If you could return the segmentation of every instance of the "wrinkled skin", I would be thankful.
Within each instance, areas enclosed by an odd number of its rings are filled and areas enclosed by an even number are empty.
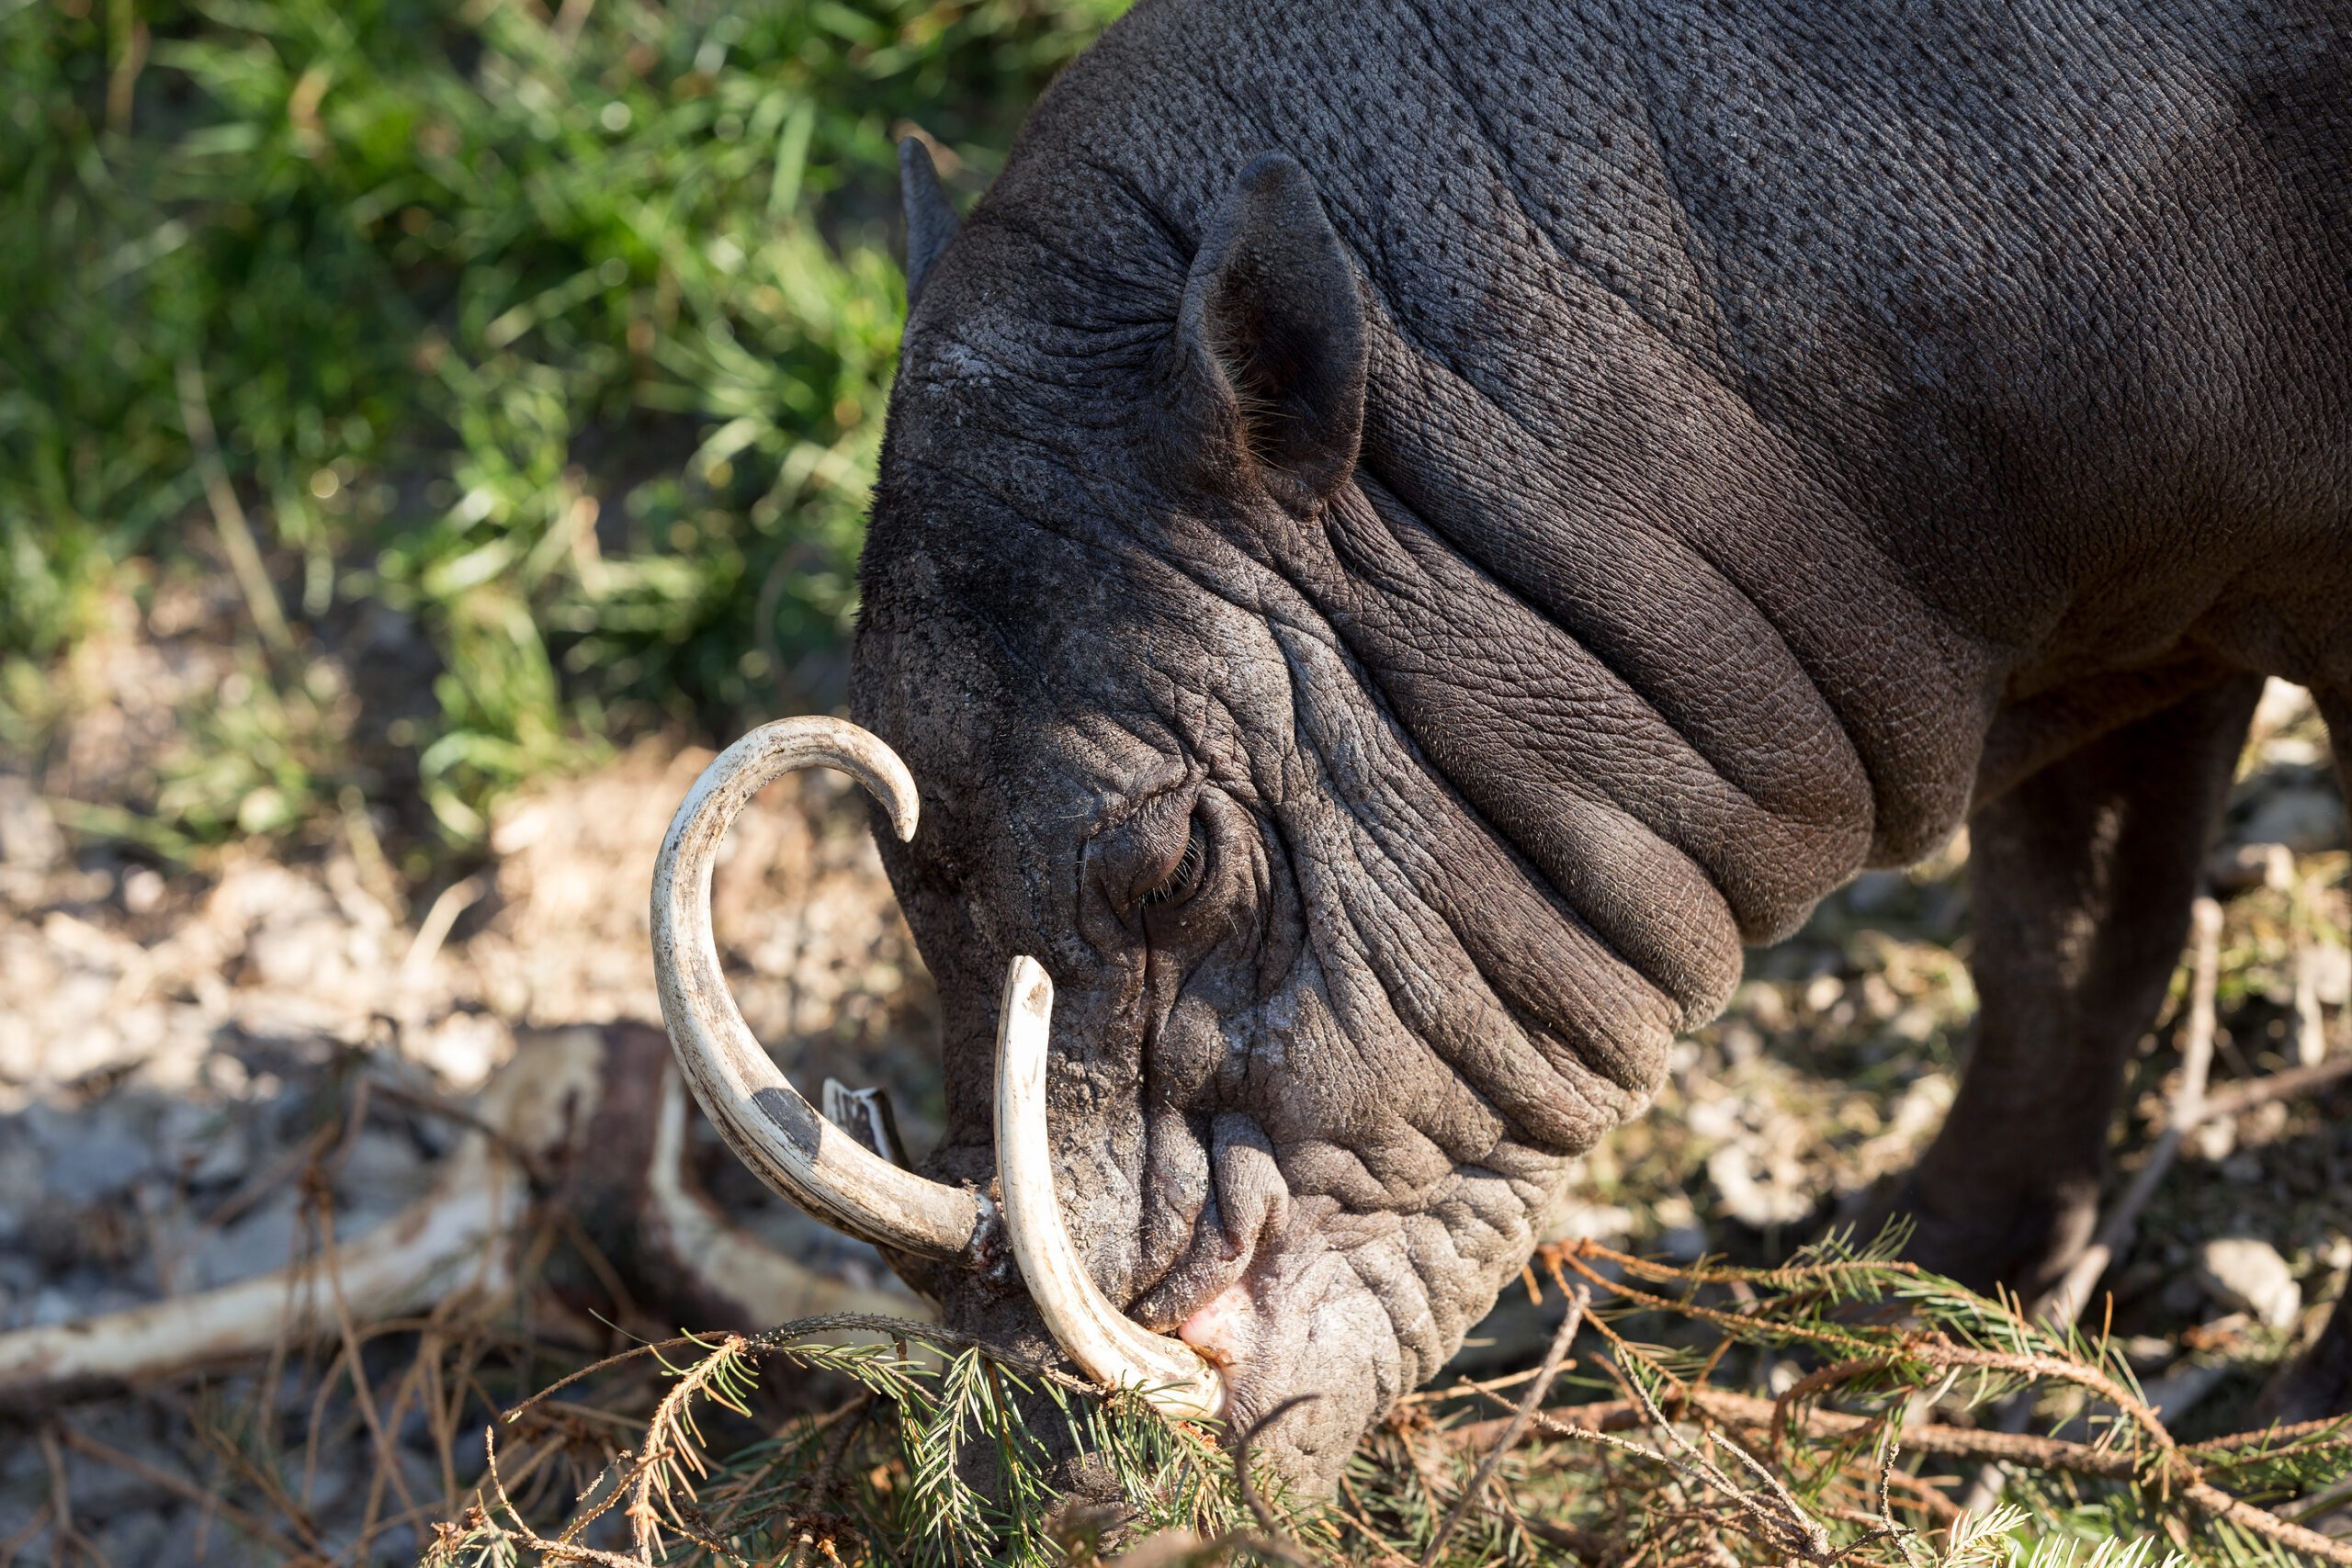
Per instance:
[[[926,268],[908,328],[864,568],[854,715],[901,751],[922,787],[922,829],[885,855],[945,1007],[949,1129],[930,1173],[986,1186],[993,1009],[1007,958],[1031,953],[1057,982],[1052,1111],[1063,1205],[1098,1283],[1136,1319],[1225,1357],[1239,1420],[1312,1391],[1262,1441],[1299,1482],[1327,1485],[1363,1429],[1447,1359],[1539,1238],[1571,1158],[1650,1100],[1672,1038],[1724,1004],[1747,944],[1777,940],[1859,869],[1916,860],[1976,812],[1982,1034],[1959,1114],[1909,1190],[1927,1260],[1982,1282],[2045,1280],[2084,1239],[2120,1069],[2177,957],[2199,855],[2262,673],[2310,684],[2332,717],[2352,696],[2352,113],[2345,13],[2157,4],[2018,22],[1995,4],[1832,7],[1147,0],[1046,95],[998,183]],[[952,1321],[1044,1348],[1018,1287],[958,1274],[939,1280]]]

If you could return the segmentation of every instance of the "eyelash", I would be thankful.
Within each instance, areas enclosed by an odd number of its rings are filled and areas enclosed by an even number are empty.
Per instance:
[[[1187,841],[1178,865],[1163,882],[1144,896],[1142,902],[1145,906],[1165,904],[1189,893],[1196,887],[1204,869],[1206,849],[1198,827],[1194,824],[1190,830]]]

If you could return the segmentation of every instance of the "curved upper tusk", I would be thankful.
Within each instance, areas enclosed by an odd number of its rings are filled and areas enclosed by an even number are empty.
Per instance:
[[[820,762],[851,773],[884,805],[901,840],[911,838],[917,823],[917,789],[902,762],[883,741],[854,725],[826,716],[778,719],[746,735],[706,767],[673,818],[655,868],[650,908],[657,982],[668,1032],[684,1077],[734,1153],[770,1187],[836,1228],[904,1253],[945,1260],[965,1253],[981,1217],[981,1201],[972,1192],[922,1179],[878,1156],[825,1120],[790,1086],[752,1033],[724,983],[711,926],[709,895],[715,856],[731,820],[758,789],[790,772]]]
[[[1006,1236],[1034,1301],[1056,1341],[1086,1373],[1103,1383],[1136,1387],[1159,1412],[1178,1419],[1216,1418],[1223,1413],[1226,1391],[1219,1372],[1182,1341],[1148,1331],[1114,1309],[1088,1275],[1069,1235],[1056,1190],[1046,1122],[1045,1086],[1052,981],[1033,959],[1021,955],[1011,962],[1002,996],[997,1044],[996,1146],[1001,1203]]]

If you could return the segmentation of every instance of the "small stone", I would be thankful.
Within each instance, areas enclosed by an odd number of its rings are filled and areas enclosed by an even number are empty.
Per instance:
[[[106,1562],[163,1563],[173,1560],[175,1511],[170,1501],[151,1496],[138,1500],[142,1506],[134,1506],[127,1496],[99,1501],[107,1521],[101,1536]]]
[[[1782,1032],[1792,1026],[1792,1016],[1781,987],[1767,982],[1751,982],[1742,986],[1736,998],[1735,1009],[1753,1022],[1756,1028],[1769,1034]]]
[[[1590,1239],[1610,1247],[1622,1247],[1636,1221],[1631,1211],[1622,1206],[1570,1197],[1563,1201],[1544,1235],[1547,1243]]]
[[[2283,893],[2293,884],[2294,863],[2292,852],[2283,843],[2265,842],[2227,845],[2216,851],[2207,864],[2206,876],[2216,894],[2227,897],[2259,888]]]
[[[2282,736],[2271,739],[2259,749],[2259,766],[2270,768],[2290,767],[2308,768],[2321,766],[2327,758],[2320,745],[2301,736]]]
[[[1656,1250],[1668,1260],[1679,1264],[1694,1263],[1704,1256],[1708,1245],[1705,1232],[1696,1224],[1676,1225],[1657,1236]]]
[[[1872,973],[1864,976],[1860,987],[1865,1016],[1874,1022],[1883,1022],[1893,1018],[1902,1008],[1902,998],[1883,975]]]
[[[2306,947],[2298,955],[2293,999],[2296,1021],[2294,1030],[2294,1055],[2298,1066],[2315,1067],[2325,1055],[2325,1026],[2319,992],[2321,953],[2334,950]]]
[[[2199,1157],[2209,1162],[2219,1163],[2230,1158],[2236,1147],[2236,1127],[2234,1122],[2227,1118],[2215,1118],[2198,1123],[2189,1131],[2187,1141]]]
[[[2279,789],[2259,803],[2243,826],[2232,836],[2248,844],[2280,843],[2296,853],[2312,853],[2341,847],[2344,841],[2344,805],[2332,792],[2318,788],[2292,787]]]
[[[71,1321],[85,1314],[85,1303],[72,1293],[54,1288],[44,1288],[33,1295],[26,1326],[44,1326]]]
[[[434,1173],[425,1166],[413,1143],[406,1135],[371,1127],[364,1133],[342,1161],[337,1186],[343,1195],[337,1215],[339,1236],[344,1231],[346,1219],[364,1228],[393,1214],[424,1193]]]
[[[297,1196],[289,1190],[273,1195],[221,1230],[209,1233],[193,1250],[189,1262],[195,1286],[216,1288],[286,1267],[294,1259],[298,1235],[309,1233]]]
[[[2267,679],[2250,726],[2256,733],[2267,739],[2298,723],[2314,712],[2314,701],[2307,688],[2274,676]]]
[[[134,915],[143,915],[153,912],[163,903],[166,889],[163,877],[150,867],[137,866],[128,871],[121,879],[120,896],[125,910]]]
[[[504,1021],[486,1014],[454,1012],[422,1030],[405,1032],[401,1042],[402,1055],[427,1066],[439,1080],[461,1091],[471,1090],[486,1081],[491,1072],[514,1055],[513,1035]]]
[[[122,1192],[151,1170],[153,1151],[151,1138],[117,1110],[103,1106],[87,1114],[70,1114],[40,1103],[26,1112],[26,1125],[42,1156],[42,1181],[49,1191],[77,1203],[92,1203]]]
[[[2328,944],[2319,944],[2307,949],[2302,961],[2316,1000],[2324,1006],[2340,1007],[2352,1000],[2352,949]]]
[[[43,1194],[42,1166],[39,1154],[28,1141],[9,1135],[12,1130],[7,1122],[0,1122],[0,1244],[4,1244],[19,1232],[22,1219]]]
[[[1709,1157],[1706,1168],[1710,1180],[1717,1190],[1719,1211],[1751,1229],[1765,1230],[1800,1221],[1813,1209],[1814,1198],[1804,1172],[1783,1150],[1768,1148],[1759,1145],[1752,1146],[1736,1143],[1719,1149]]]
[[[2245,1311],[2266,1325],[2275,1328],[2291,1325],[2301,1307],[2301,1291],[2285,1259],[2267,1243],[2255,1237],[2225,1237],[2208,1242],[2200,1251],[2198,1266],[2198,1279],[2213,1299],[2226,1307]]]
[[[1736,1136],[1740,1130],[1740,1104],[1727,1096],[1701,1100],[1691,1104],[1685,1112],[1685,1124],[1695,1136],[1711,1141],[1726,1140]]]
[[[26,779],[13,775],[0,774],[0,864],[17,870],[35,873],[51,870],[64,856],[64,842],[49,807]]]

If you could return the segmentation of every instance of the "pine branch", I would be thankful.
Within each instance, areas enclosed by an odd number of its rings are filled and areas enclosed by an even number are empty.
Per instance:
[[[2035,1435],[1928,1423],[1899,1427],[1901,1446],[1911,1453],[1959,1460],[1991,1461],[2106,1481],[2142,1483],[2151,1480],[2146,1464],[2133,1452]],[[1661,1403],[1675,1415],[1706,1417],[1731,1427],[1768,1434],[1792,1427],[1815,1440],[1832,1441],[1875,1436],[1887,1427],[1887,1418],[1817,1409],[1790,1413],[1777,1401],[1713,1389],[1683,1389]],[[2220,1490],[2194,1462],[2208,1448],[2165,1449],[2183,1467],[2167,1471],[2186,1499],[2208,1515],[2324,1561],[2352,1564],[2352,1543],[2320,1535]],[[1572,1440],[1651,1426],[1653,1409],[1635,1398],[1538,1412],[1532,1423],[1535,1433]],[[1459,1447],[1481,1449],[1496,1443],[1518,1421],[1516,1415],[1450,1428],[1446,1440]]]
[[[1580,1326],[1591,1299],[1589,1291],[1580,1288],[1569,1295],[1566,1312],[1549,1345],[1538,1372],[1504,1430],[1498,1436],[1455,1505],[1432,1537],[1421,1559],[1419,1568],[1432,1568],[1464,1514],[1482,1498],[1503,1458],[1520,1440],[1562,1367],[1567,1350]]]

